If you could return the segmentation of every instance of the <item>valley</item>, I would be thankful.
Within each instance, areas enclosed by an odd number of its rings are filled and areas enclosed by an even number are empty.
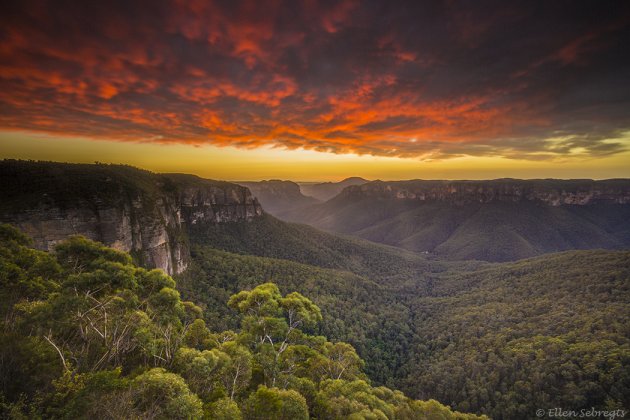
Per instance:
[[[451,260],[479,260],[495,262],[511,261],[543,254],[574,249],[622,249],[630,246],[630,182],[626,180],[525,180],[503,179],[486,181],[423,181],[419,180],[391,182],[375,181],[343,189],[338,195],[325,202],[302,207],[298,209],[283,208],[271,213],[284,220],[308,224],[323,230],[357,237]]]
[[[552,188],[541,197],[554,203],[593,200],[597,206],[564,208],[562,204],[551,206],[524,198],[533,193],[505,194],[506,188],[485,192],[486,203],[470,203],[468,194],[439,196],[436,203],[417,204],[411,200],[388,201],[383,195],[401,195],[381,187],[369,213],[358,210],[368,206],[363,196],[370,183],[348,188],[329,202],[312,205],[312,215],[334,205],[363,214],[342,224],[349,235],[328,233],[306,225],[282,221],[266,213],[264,203],[273,197],[261,198],[261,208],[255,194],[233,184],[205,180],[184,175],[154,174],[126,167],[15,162],[0,164],[3,180],[29,178],[28,187],[4,181],[2,220],[36,233],[35,245],[46,250],[46,244],[56,244],[68,224],[82,234],[126,251],[131,250],[136,262],[149,268],[160,267],[160,260],[145,258],[155,248],[142,241],[123,242],[118,239],[147,235],[128,221],[140,219],[142,227],[163,230],[168,260],[178,256],[185,266],[173,274],[183,298],[201,306],[207,326],[213,331],[238,329],[238,315],[225,304],[231,295],[267,282],[276,283],[282,293],[299,292],[320,307],[324,320],[315,331],[331,340],[351,343],[365,362],[365,372],[373,384],[401,390],[414,399],[436,399],[459,411],[485,414],[496,419],[526,418],[538,406],[572,404],[622,407],[627,404],[630,345],[626,316],[630,294],[630,251],[574,250],[501,264],[466,258],[443,258],[434,250],[427,254],[357,238],[356,228],[372,222],[375,231],[381,228],[374,218],[392,214],[398,224],[409,211],[444,220],[464,220],[478,244],[464,244],[471,249],[481,248],[487,257],[487,244],[479,242],[489,225],[471,223],[472,214],[481,212],[496,225],[523,226],[523,232],[531,232],[531,223],[546,221],[546,227],[532,233],[540,235],[553,224],[554,232],[568,232],[575,217],[594,221],[583,233],[591,242],[562,242],[565,248],[623,247],[628,184],[620,181],[603,184],[601,191],[588,197],[580,195],[584,182],[573,192],[558,196]],[[500,241],[495,247],[513,250],[512,237],[497,233],[496,226],[487,233],[488,243]],[[604,232],[621,227],[616,235],[593,234],[595,228]],[[413,225],[404,225],[388,232],[412,231]],[[442,229],[447,223],[432,222],[433,229]],[[596,222],[605,215],[608,225]],[[147,203],[163,203],[158,208]]]

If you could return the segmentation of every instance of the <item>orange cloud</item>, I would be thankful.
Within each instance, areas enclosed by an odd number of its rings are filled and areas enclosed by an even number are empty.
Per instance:
[[[552,13],[539,25],[549,33],[530,32],[532,21],[520,19],[532,12],[505,5],[493,11],[411,3],[402,8],[356,1],[335,2],[239,1],[231,3],[175,0],[157,4],[151,10],[133,1],[124,7],[79,4],[59,6],[47,1],[25,0],[0,15],[3,30],[0,45],[0,129],[18,129],[128,141],[228,145],[249,148],[271,146],[348,153],[427,158],[469,155],[512,156],[535,159],[566,153],[568,144],[578,144],[594,155],[623,150],[615,138],[630,127],[625,92],[630,91],[623,69],[630,67],[619,55],[628,34],[625,8],[614,16],[596,16],[587,27],[578,19],[560,26],[547,24],[560,16]],[[572,139],[563,147],[546,140],[557,136]],[[590,18],[588,10],[574,12]],[[507,21],[514,34],[505,31]]]

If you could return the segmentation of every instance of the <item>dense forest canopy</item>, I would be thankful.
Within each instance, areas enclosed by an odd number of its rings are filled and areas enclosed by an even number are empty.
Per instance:
[[[237,319],[238,329],[221,331],[209,329],[198,306],[181,299],[174,280],[159,270],[147,270],[134,265],[130,256],[79,236],[72,237],[56,246],[53,254],[30,249],[28,239],[14,228],[0,224],[0,267],[2,324],[0,350],[1,403],[2,416],[10,418],[36,418],[255,419],[335,419],[339,418],[368,419],[473,419],[485,417],[455,412],[434,400],[418,401],[383,386],[373,387],[363,370],[364,363],[351,345],[343,342],[332,342],[317,333],[322,317],[320,308],[298,292],[282,294],[274,283],[265,283],[232,295],[226,303]]]
[[[540,407],[564,406],[607,409],[628,407],[630,400],[630,326],[626,315],[630,310],[630,254],[626,251],[575,251],[553,254],[513,263],[489,264],[474,262],[447,262],[398,254],[390,257],[385,253],[376,254],[381,259],[377,264],[365,249],[344,267],[325,268],[309,265],[348,261],[341,250],[307,227],[260,219],[245,228],[236,224],[209,226],[204,235],[193,235],[193,266],[179,278],[180,291],[205,306],[208,323],[223,328],[233,328],[238,322],[220,302],[242,288],[256,287],[261,278],[274,281],[284,291],[296,290],[313,298],[324,314],[321,331],[327,337],[351,343],[366,362],[366,372],[374,382],[399,389],[416,398],[435,398],[459,410],[487,414],[496,419],[528,418]],[[299,244],[318,247],[306,257],[300,253]],[[236,254],[216,249],[217,247],[240,253]]]

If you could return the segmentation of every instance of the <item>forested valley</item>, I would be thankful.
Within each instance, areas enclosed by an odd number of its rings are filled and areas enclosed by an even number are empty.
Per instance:
[[[179,280],[184,296],[197,296],[208,309],[208,323],[231,329],[238,319],[220,302],[239,289],[254,287],[262,277],[277,283],[281,290],[296,290],[312,298],[325,315],[320,330],[325,336],[350,342],[366,361],[366,372],[374,382],[396,388],[415,398],[434,398],[458,410],[482,413],[498,419],[530,418],[538,407],[566,406],[620,410],[630,402],[630,327],[627,317],[630,294],[630,253],[623,251],[573,251],[505,264],[487,264],[426,262],[424,274],[403,266],[408,278],[396,285],[346,271],[319,268],[286,260],[235,254],[198,245],[192,249],[196,264]]]
[[[538,409],[565,407],[613,411],[630,407],[630,254],[627,250],[573,250],[510,262],[450,261],[432,253],[419,253],[279,220],[266,213],[246,187],[179,174],[158,174],[118,165],[74,165],[43,162],[6,161],[0,167],[7,182],[1,183],[0,219],[9,222],[1,228],[0,265],[2,325],[0,364],[2,417],[10,418],[261,418],[442,419],[481,416],[507,420],[532,418]],[[15,229],[19,225],[32,239]]]

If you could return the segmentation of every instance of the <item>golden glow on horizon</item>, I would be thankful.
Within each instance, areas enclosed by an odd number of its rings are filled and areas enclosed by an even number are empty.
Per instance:
[[[127,164],[157,172],[173,172],[192,173],[206,178],[232,180],[290,179],[296,181],[336,181],[351,176],[361,176],[368,179],[394,180],[419,178],[428,179],[486,179],[506,177],[521,178],[590,178],[597,179],[630,177],[630,151],[600,158],[574,157],[560,160],[519,160],[496,157],[463,157],[437,161],[422,161],[414,159],[369,156],[365,155],[322,153],[303,149],[291,150],[276,148],[239,149],[232,147],[203,146],[199,147],[177,144],[134,143],[51,136],[32,133],[0,131],[0,158],[47,160],[64,162],[91,163],[95,162]],[[571,156],[579,155],[580,150],[573,150]]]

